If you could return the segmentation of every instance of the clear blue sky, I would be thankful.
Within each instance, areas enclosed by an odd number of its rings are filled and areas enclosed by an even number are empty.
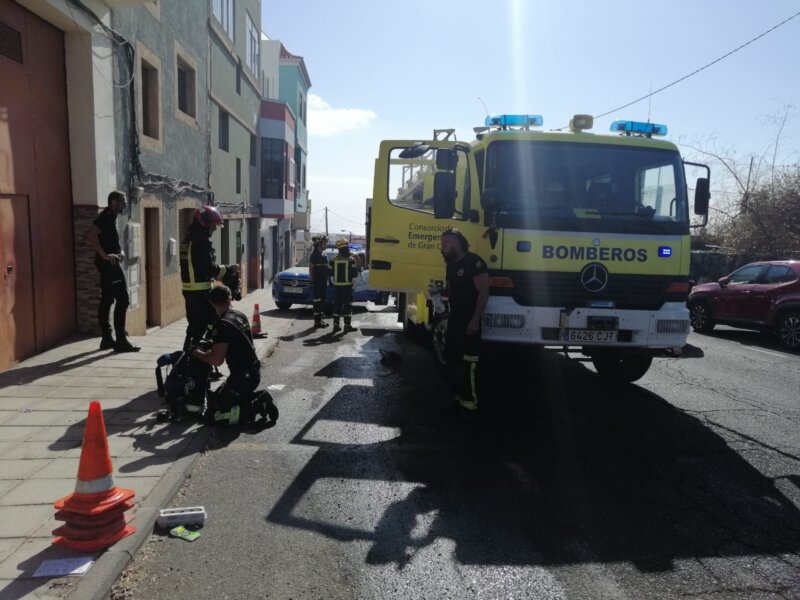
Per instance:
[[[599,115],[640,97],[698,69],[800,11],[798,0],[724,0],[653,2],[626,0],[425,0],[403,3],[380,0],[262,0],[262,30],[273,39],[280,39],[290,52],[304,57],[310,78],[308,185],[313,203],[312,227],[320,223],[325,205],[330,209],[329,231],[364,232],[364,200],[371,195],[373,162],[381,139],[429,139],[434,128],[455,127],[460,140],[472,140],[472,127],[482,125],[485,113],[480,97],[492,113],[542,113],[545,129],[566,126],[574,113]],[[744,163],[751,154],[761,155],[775,139],[777,130],[764,119],[789,105],[800,106],[800,20],[799,16],[759,40],[688,79],[644,101],[595,121],[594,132],[606,132],[613,119],[648,120],[668,125],[671,141],[736,148],[736,156]],[[797,162],[800,148],[800,113],[796,108],[782,134],[778,162]],[[703,158],[685,148],[685,158]]]

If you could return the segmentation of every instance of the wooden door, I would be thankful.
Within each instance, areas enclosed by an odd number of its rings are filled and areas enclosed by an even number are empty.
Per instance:
[[[30,230],[29,204],[27,196],[0,195],[0,268],[2,268],[2,285],[0,292],[0,369],[4,369],[13,364],[33,354],[36,348],[32,264]]]
[[[0,335],[0,343],[14,348],[2,351],[16,359],[31,354],[29,341],[20,337],[33,336],[34,352],[40,352],[56,344],[75,331],[77,327],[73,225],[63,32],[13,1],[0,0],[0,147],[0,194],[4,199],[4,214],[0,231],[0,245],[6,253],[13,249],[15,261],[28,261],[26,274],[4,273],[4,284],[13,278],[13,299],[5,290],[6,301],[12,303],[13,309],[5,309],[4,318],[13,318],[15,323],[4,325],[3,335],[13,330],[13,343]],[[22,244],[28,249],[24,260],[19,253]],[[0,370],[9,366],[0,359]],[[6,223],[6,217],[13,214],[13,220]],[[21,230],[23,222],[27,228],[26,233]],[[33,321],[26,320],[30,311]],[[22,265],[14,269],[21,273]],[[32,284],[32,294],[26,294]]]

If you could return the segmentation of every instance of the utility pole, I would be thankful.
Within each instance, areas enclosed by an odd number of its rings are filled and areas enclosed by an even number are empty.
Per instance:
[[[328,209],[326,205],[325,210],[325,232],[326,238],[327,238],[329,234],[328,227]]]

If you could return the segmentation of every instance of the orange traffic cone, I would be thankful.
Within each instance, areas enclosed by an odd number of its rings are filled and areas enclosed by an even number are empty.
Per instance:
[[[55,537],[53,544],[84,552],[93,552],[107,547],[134,532],[136,528],[126,523],[124,512],[133,507],[134,491],[114,486],[109,446],[100,401],[91,401],[83,439],[75,492],[54,502],[56,510],[55,518],[66,523],[52,532]]]
[[[255,337],[263,337],[262,329],[261,325],[259,304],[257,302],[254,306],[254,311],[251,324],[251,334]]]

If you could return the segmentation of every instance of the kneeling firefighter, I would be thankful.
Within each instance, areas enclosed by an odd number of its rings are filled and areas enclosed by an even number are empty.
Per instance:
[[[340,317],[344,316],[344,332],[356,330],[351,324],[353,292],[354,282],[359,273],[359,269],[355,260],[350,254],[349,243],[344,239],[339,239],[335,245],[339,253],[331,260],[331,269],[334,288],[334,321],[333,332],[340,331]]]
[[[230,289],[224,285],[217,285],[208,294],[208,300],[218,318],[212,332],[212,348],[207,351],[196,349],[192,352],[194,357],[211,366],[219,366],[225,361],[231,373],[228,378],[209,399],[205,420],[209,424],[219,423],[235,424],[243,420],[241,412],[249,407],[260,382],[260,371],[261,365],[256,354],[249,322],[246,316],[241,312],[231,308],[232,296]]]
[[[238,265],[217,265],[214,251],[210,238],[217,227],[223,224],[224,218],[214,206],[204,206],[194,211],[193,220],[180,247],[180,266],[182,285],[182,291],[185,301],[187,324],[184,352],[188,352],[192,342],[197,342],[209,331],[217,317],[208,299],[208,293],[212,288],[214,279],[222,280],[229,270],[238,270]]]

